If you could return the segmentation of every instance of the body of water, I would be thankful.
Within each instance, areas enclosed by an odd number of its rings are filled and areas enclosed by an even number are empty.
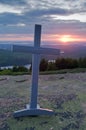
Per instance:
[[[2,69],[0,70],[7,69],[12,69],[14,67],[12,66],[2,66],[4,67],[0,67]],[[26,64],[28,65],[21,65],[27,68],[28,69],[30,69],[31,64]]]

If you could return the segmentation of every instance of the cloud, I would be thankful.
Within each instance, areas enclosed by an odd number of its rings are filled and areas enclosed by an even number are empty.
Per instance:
[[[25,0],[0,0],[0,4],[9,5],[26,5],[26,4]]]
[[[52,8],[48,9],[36,9],[26,12],[25,15],[36,17],[38,17],[46,15],[68,15],[72,13],[74,13],[70,10],[61,8]]]
[[[68,20],[64,21],[66,20],[61,21],[63,20],[57,20],[59,21],[52,23],[54,22],[50,23],[48,24],[50,25],[45,24],[47,25],[44,25],[44,32],[52,34],[62,34],[62,33],[66,34],[64,33],[69,34],[74,34],[72,35],[76,34],[85,35],[86,33],[86,23],[82,23],[78,21],[68,21],[70,20],[66,21]]]
[[[22,13],[22,9],[14,6],[6,5],[5,6],[2,4],[0,4],[0,14],[2,15],[4,13],[10,13],[21,14]]]
[[[1,34],[0,35],[0,41],[32,41],[33,40],[32,35],[22,34],[3,34],[5,35]]]
[[[85,4],[85,0],[83,0],[83,2],[75,0],[71,2],[71,0],[69,1],[64,0],[60,0],[59,2],[56,0],[53,1],[47,0],[47,3],[46,0],[40,0],[42,1],[36,0],[18,0],[20,1],[16,0],[0,0],[0,2],[3,6],[4,3],[4,5],[1,9],[0,20],[0,24],[1,24],[5,23],[5,25],[7,20],[7,24],[16,24],[21,23],[25,24],[29,22],[35,23],[38,22],[45,21],[43,22],[48,21],[53,21],[53,16],[57,18],[57,16],[59,20],[61,15],[66,17],[70,16],[73,20],[74,18],[74,17],[70,15],[72,15],[78,13],[78,14],[81,13],[86,12],[86,9],[84,8],[82,7],[84,7],[86,3]],[[18,16],[19,13],[22,16]]]
[[[0,24],[4,25],[13,24],[17,24],[20,20],[21,22],[21,16],[17,15],[13,13],[2,13],[4,14],[0,14]]]
[[[83,4],[83,8],[84,6],[86,9],[86,2],[84,2]]]
[[[42,33],[47,34],[61,34],[63,33],[70,34],[76,35],[74,34],[85,35],[86,33],[86,17],[85,19],[86,13],[86,4],[85,0],[81,1],[82,0],[59,0],[61,1],[53,0],[31,0],[0,0],[0,33],[3,34],[9,33],[10,34],[14,33],[15,34],[33,34],[34,32],[34,24],[42,24],[43,26],[43,28]]]

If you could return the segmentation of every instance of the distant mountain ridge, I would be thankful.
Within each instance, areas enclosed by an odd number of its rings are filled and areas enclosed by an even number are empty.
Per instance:
[[[0,44],[0,66],[11,65],[19,65],[30,64],[32,62],[31,59],[31,54],[23,53],[24,54],[20,53],[16,53],[12,52],[12,48],[13,44],[9,43],[10,44]],[[42,45],[42,47],[46,47],[55,48],[62,49],[60,50],[64,52],[64,54],[61,54],[60,57],[64,57],[67,58],[65,57],[75,58],[86,57],[86,46],[80,45],[62,45],[58,44],[60,45],[53,45],[55,46],[51,45]],[[49,55],[50,56],[46,55],[42,55],[42,58],[51,59],[49,60],[54,59],[55,59],[59,56],[55,56]],[[17,44],[19,45],[28,46],[28,44],[28,43],[23,44],[23,43],[21,44]],[[31,42],[29,45],[30,46],[31,46]]]
[[[11,50],[12,46],[12,44],[0,44],[0,49],[7,50]]]

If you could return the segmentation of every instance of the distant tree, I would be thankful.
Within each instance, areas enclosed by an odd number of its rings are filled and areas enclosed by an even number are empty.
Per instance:
[[[78,67],[78,63],[77,59],[67,58],[66,57],[66,62],[67,66],[66,64],[67,69],[77,68]]]
[[[78,63],[80,68],[86,68],[86,57],[84,58],[79,58]]]
[[[48,67],[48,61],[43,58],[40,63],[39,70],[42,71],[46,71]]]
[[[52,71],[52,70],[56,70],[56,68],[55,63],[51,62],[50,63],[49,61],[47,70]]]
[[[78,62],[77,58],[76,60],[75,58],[73,61],[73,68],[78,68],[79,67]]]
[[[23,66],[19,66],[18,69],[19,72],[28,72],[28,69],[27,68]]]
[[[79,68],[82,68],[82,58],[79,58],[78,60],[78,64]]]
[[[57,60],[56,58],[55,65],[57,69],[66,69],[67,67],[66,66],[66,62],[65,58],[58,58]]]
[[[56,58],[55,64],[57,69],[70,69],[77,68],[78,67],[78,63],[77,59],[67,58],[58,58],[57,60]]]
[[[18,70],[18,67],[17,66],[13,66],[13,67],[12,71],[15,72],[19,71]]]
[[[22,66],[14,66],[12,70],[14,72],[27,72],[28,70],[26,67]]]

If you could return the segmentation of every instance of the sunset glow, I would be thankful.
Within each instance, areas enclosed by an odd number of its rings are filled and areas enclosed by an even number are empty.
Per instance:
[[[86,38],[82,36],[74,35],[62,35],[57,39],[61,42],[66,43],[73,42],[71,43],[76,42],[86,42]]]
[[[57,35],[59,34],[46,34],[48,35],[43,35],[42,40],[45,41],[56,42],[60,42],[66,44],[76,42],[86,42],[86,38],[84,36],[80,35],[71,35],[65,34],[67,35],[61,34]]]
[[[86,42],[86,38],[84,36],[80,35],[71,35],[65,34],[67,35],[61,34],[42,34],[41,41],[46,42],[52,42],[53,45],[55,43],[53,42],[58,43],[60,42],[61,43],[67,44],[75,42],[77,43],[78,42]],[[29,41],[27,42],[31,41],[34,41],[34,39],[33,35],[29,34],[0,34],[0,41],[13,41],[11,42],[18,41]]]
[[[34,30],[35,24],[42,25],[41,42],[42,45],[47,45],[45,44],[52,45],[50,44],[55,45],[60,44],[64,45],[75,44],[85,44],[86,47],[86,0],[75,0],[71,2],[71,0],[59,0],[61,1],[53,0],[39,0],[41,1],[35,0],[0,0],[0,44],[5,43],[5,44],[10,43],[12,44],[16,42],[19,42],[19,44],[24,43],[34,43]]]
[[[70,36],[72,35],[63,35],[58,39],[62,42],[71,42],[75,40],[75,39]]]

